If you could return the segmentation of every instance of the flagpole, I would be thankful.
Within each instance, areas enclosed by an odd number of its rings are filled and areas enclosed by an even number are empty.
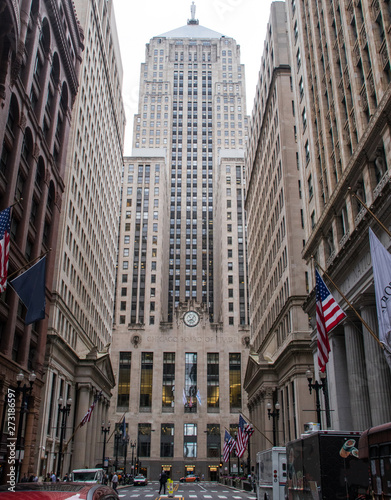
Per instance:
[[[364,202],[358,197],[356,193],[355,194],[350,186],[348,189],[349,192],[350,190],[351,195],[355,197],[359,202],[369,213],[377,222],[383,229],[388,235],[391,239],[391,233],[384,225],[376,216]]]
[[[268,441],[272,446],[274,446],[273,442],[261,431],[259,429],[244,413],[240,412],[245,419],[249,421],[254,428]]]
[[[66,451],[67,447],[79,429],[82,425],[81,421],[78,425],[74,431],[72,435],[66,443],[64,447],[64,451]]]
[[[80,422],[70,438],[69,439],[64,446],[64,454],[70,442],[73,438],[80,427],[81,425],[81,424]]]
[[[366,322],[361,316],[351,303],[341,291],[339,288],[333,281],[330,277],[324,270],[317,261],[314,256],[311,256],[315,263],[320,269],[324,275],[328,278],[335,288],[346,302],[349,305],[360,320],[368,331],[376,341],[381,347],[383,350],[385,346],[381,343],[379,339]]]
[[[44,252],[39,256],[35,258],[28,262],[28,263],[17,270],[15,271],[11,274],[7,276],[7,280],[8,280],[12,277],[17,274],[22,270],[29,266],[30,265],[35,261],[42,258],[48,254],[52,249],[50,247],[50,249],[45,252]],[[13,285],[11,284],[10,284],[11,286]]]
[[[116,430],[114,426],[114,429],[111,434],[107,440],[107,444],[108,443]],[[127,412],[125,411],[121,418],[120,419],[117,423],[120,423],[123,419],[125,416]]]
[[[21,203],[23,200],[23,198],[21,198],[9,206],[9,208],[13,208],[15,206],[19,204],[21,204]]]

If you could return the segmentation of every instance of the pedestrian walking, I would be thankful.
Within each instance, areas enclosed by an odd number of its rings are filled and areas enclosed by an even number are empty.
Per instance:
[[[166,490],[167,476],[166,472],[163,470],[161,474],[159,479],[160,485],[159,494],[161,493],[162,487],[164,492],[163,494],[166,494]]]
[[[118,476],[115,472],[112,478],[112,488],[116,491],[117,491],[118,483]]]

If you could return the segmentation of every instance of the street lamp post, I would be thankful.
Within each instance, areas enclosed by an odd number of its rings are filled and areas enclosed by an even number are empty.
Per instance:
[[[272,411],[272,405],[269,400],[267,404],[268,415],[268,419],[272,418],[273,426],[273,446],[276,446],[277,442],[276,435],[276,420],[278,423],[279,417],[280,405],[277,401],[274,406],[274,411]]]
[[[134,473],[134,449],[136,446],[136,441],[130,441],[130,443],[129,443],[132,449],[132,468],[131,466],[132,470],[132,476],[136,475]]]
[[[58,407],[59,415],[63,415],[62,416],[60,431],[60,440],[58,457],[57,468],[57,477],[61,477],[61,470],[63,455],[63,443],[65,435],[67,418],[70,412],[72,400],[71,398],[67,398],[66,405],[63,404],[63,399],[61,396],[58,400]]]
[[[127,433],[124,439],[123,437],[124,453],[124,477],[126,480],[126,466],[127,454],[127,450],[129,442],[129,437]]]
[[[118,468],[118,459],[119,447],[119,443],[121,439],[121,433],[118,429],[115,433],[115,472],[117,472]]]
[[[312,389],[314,389],[316,394],[316,406],[317,420],[321,429],[321,409],[320,398],[319,394],[320,390],[323,390],[323,393],[326,394],[326,381],[325,379],[326,375],[324,372],[320,372],[320,378],[323,380],[320,384],[316,379],[315,383],[312,383],[313,375],[309,368],[306,373],[307,377],[309,390],[310,394],[312,393]]]
[[[17,454],[17,471],[16,477],[18,482],[19,480],[20,469],[22,457],[22,446],[21,442],[23,425],[24,418],[24,414],[28,412],[28,399],[32,392],[32,388],[34,383],[36,379],[36,374],[32,371],[29,375],[29,385],[24,384],[20,386],[24,379],[24,375],[22,371],[16,376],[17,383],[17,387],[16,392],[22,394],[20,410],[19,421],[17,436],[16,446]]]
[[[106,436],[107,434],[110,430],[110,422],[108,422],[107,427],[105,427],[105,423],[103,421],[102,424],[101,429],[104,436],[103,447],[102,467],[103,469],[105,468],[104,464],[105,462],[106,444]]]

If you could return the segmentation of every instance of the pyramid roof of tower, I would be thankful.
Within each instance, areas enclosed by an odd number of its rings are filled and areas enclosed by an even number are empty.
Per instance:
[[[159,37],[170,38],[182,38],[205,39],[212,39],[224,37],[225,35],[215,31],[209,29],[198,24],[188,24],[181,27],[167,32],[160,35]]]

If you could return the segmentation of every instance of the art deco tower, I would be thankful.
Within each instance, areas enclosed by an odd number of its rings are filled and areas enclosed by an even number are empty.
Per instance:
[[[146,58],[141,67],[139,110],[134,123],[133,156],[125,158],[115,321],[113,336],[112,359],[118,382],[111,409],[113,420],[119,422],[125,416],[130,440],[137,443],[135,450],[139,469],[156,478],[163,465],[175,479],[193,470],[212,479],[217,473],[222,449],[223,430],[237,425],[240,411],[246,411],[245,399],[241,389],[249,343],[248,322],[244,200],[245,196],[244,149],[246,138],[246,111],[244,69],[240,62],[240,48],[233,39],[201,26],[196,18],[193,4],[191,18],[185,26],[152,38],[146,48]],[[124,454],[121,443],[119,457]]]

